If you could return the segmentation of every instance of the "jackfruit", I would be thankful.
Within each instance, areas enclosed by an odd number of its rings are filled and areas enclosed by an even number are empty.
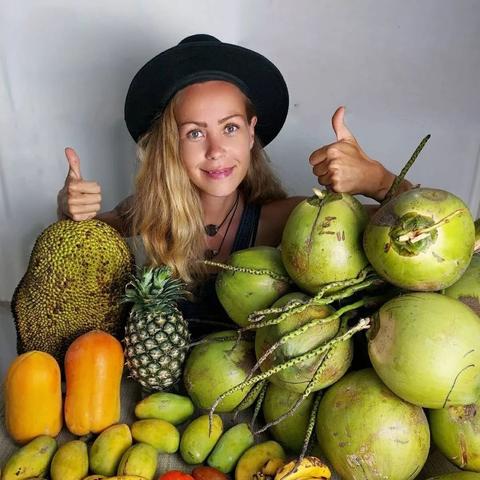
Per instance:
[[[52,354],[62,365],[66,349],[75,338],[93,329],[101,329],[121,339],[129,308],[120,302],[126,286],[134,272],[134,258],[126,242],[117,231],[102,221],[92,220],[77,222],[70,220],[61,220],[47,227],[36,240],[26,272],[15,290],[11,305],[17,333],[17,353],[33,350],[41,350]]]

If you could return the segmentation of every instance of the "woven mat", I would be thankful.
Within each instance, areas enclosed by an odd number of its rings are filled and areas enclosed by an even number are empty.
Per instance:
[[[133,382],[129,380],[124,380],[122,384],[122,411],[121,422],[130,424],[136,420],[133,413],[135,404],[142,398],[141,389]],[[436,449],[432,449],[428,460],[424,468],[421,473],[417,478],[423,480],[438,474],[460,471],[445,459]],[[173,469],[182,470],[188,472],[192,471],[193,466],[184,463],[179,454],[160,454],[158,461],[157,475]],[[12,453],[18,448],[8,436],[5,430],[3,400],[0,406],[1,425],[0,432],[0,466],[3,466]],[[64,428],[57,438],[59,444],[75,438]],[[233,425],[233,416],[228,414],[222,414],[225,430]],[[245,411],[238,421],[248,421],[251,415],[251,411]],[[263,436],[256,441],[264,441],[269,437]],[[339,480],[339,477],[334,474],[331,479]]]

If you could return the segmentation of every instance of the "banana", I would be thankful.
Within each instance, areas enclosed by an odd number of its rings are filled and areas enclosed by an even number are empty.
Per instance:
[[[265,477],[269,476],[274,477],[277,471],[279,471],[286,463],[284,459],[280,458],[271,458],[266,462],[262,468],[261,472]]]
[[[328,480],[331,476],[330,470],[318,457],[308,456],[303,458],[296,468],[297,462],[296,460],[291,461],[278,470],[273,480],[304,480],[323,479]]]

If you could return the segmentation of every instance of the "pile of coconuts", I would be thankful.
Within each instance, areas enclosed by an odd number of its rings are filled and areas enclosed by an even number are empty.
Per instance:
[[[239,329],[214,334],[192,350],[184,372],[185,386],[198,406],[211,411],[237,411],[256,403],[251,427],[255,434],[266,430],[289,451],[304,456],[315,433],[314,446],[343,479],[369,478],[413,479],[420,473],[428,455],[431,437],[441,452],[459,468],[480,473],[480,421],[476,416],[480,403],[480,256],[474,255],[476,234],[474,220],[463,200],[444,190],[418,187],[389,198],[370,218],[362,204],[352,195],[314,190],[315,194],[298,205],[287,220],[280,248],[255,247],[233,253],[227,265],[207,262],[220,268],[216,288],[219,300]],[[353,335],[365,335],[370,367],[352,370]],[[255,431],[255,416],[262,408],[265,426]]]

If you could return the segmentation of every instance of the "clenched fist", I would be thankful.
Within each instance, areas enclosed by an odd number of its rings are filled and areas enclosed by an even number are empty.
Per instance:
[[[101,187],[97,182],[83,180],[80,170],[80,159],[73,148],[67,147],[65,153],[69,166],[68,173],[63,187],[59,192],[57,197],[58,215],[59,219],[70,218],[75,221],[87,220],[95,217],[100,210],[101,206]]]
[[[318,182],[335,192],[355,194],[362,194],[379,201],[383,200],[395,177],[392,173],[385,169],[381,163],[370,158],[361,148],[357,141],[344,122],[345,107],[339,107],[332,118],[332,124],[337,140],[333,143],[322,147],[311,154],[309,161],[313,168],[313,172],[318,178]]]

